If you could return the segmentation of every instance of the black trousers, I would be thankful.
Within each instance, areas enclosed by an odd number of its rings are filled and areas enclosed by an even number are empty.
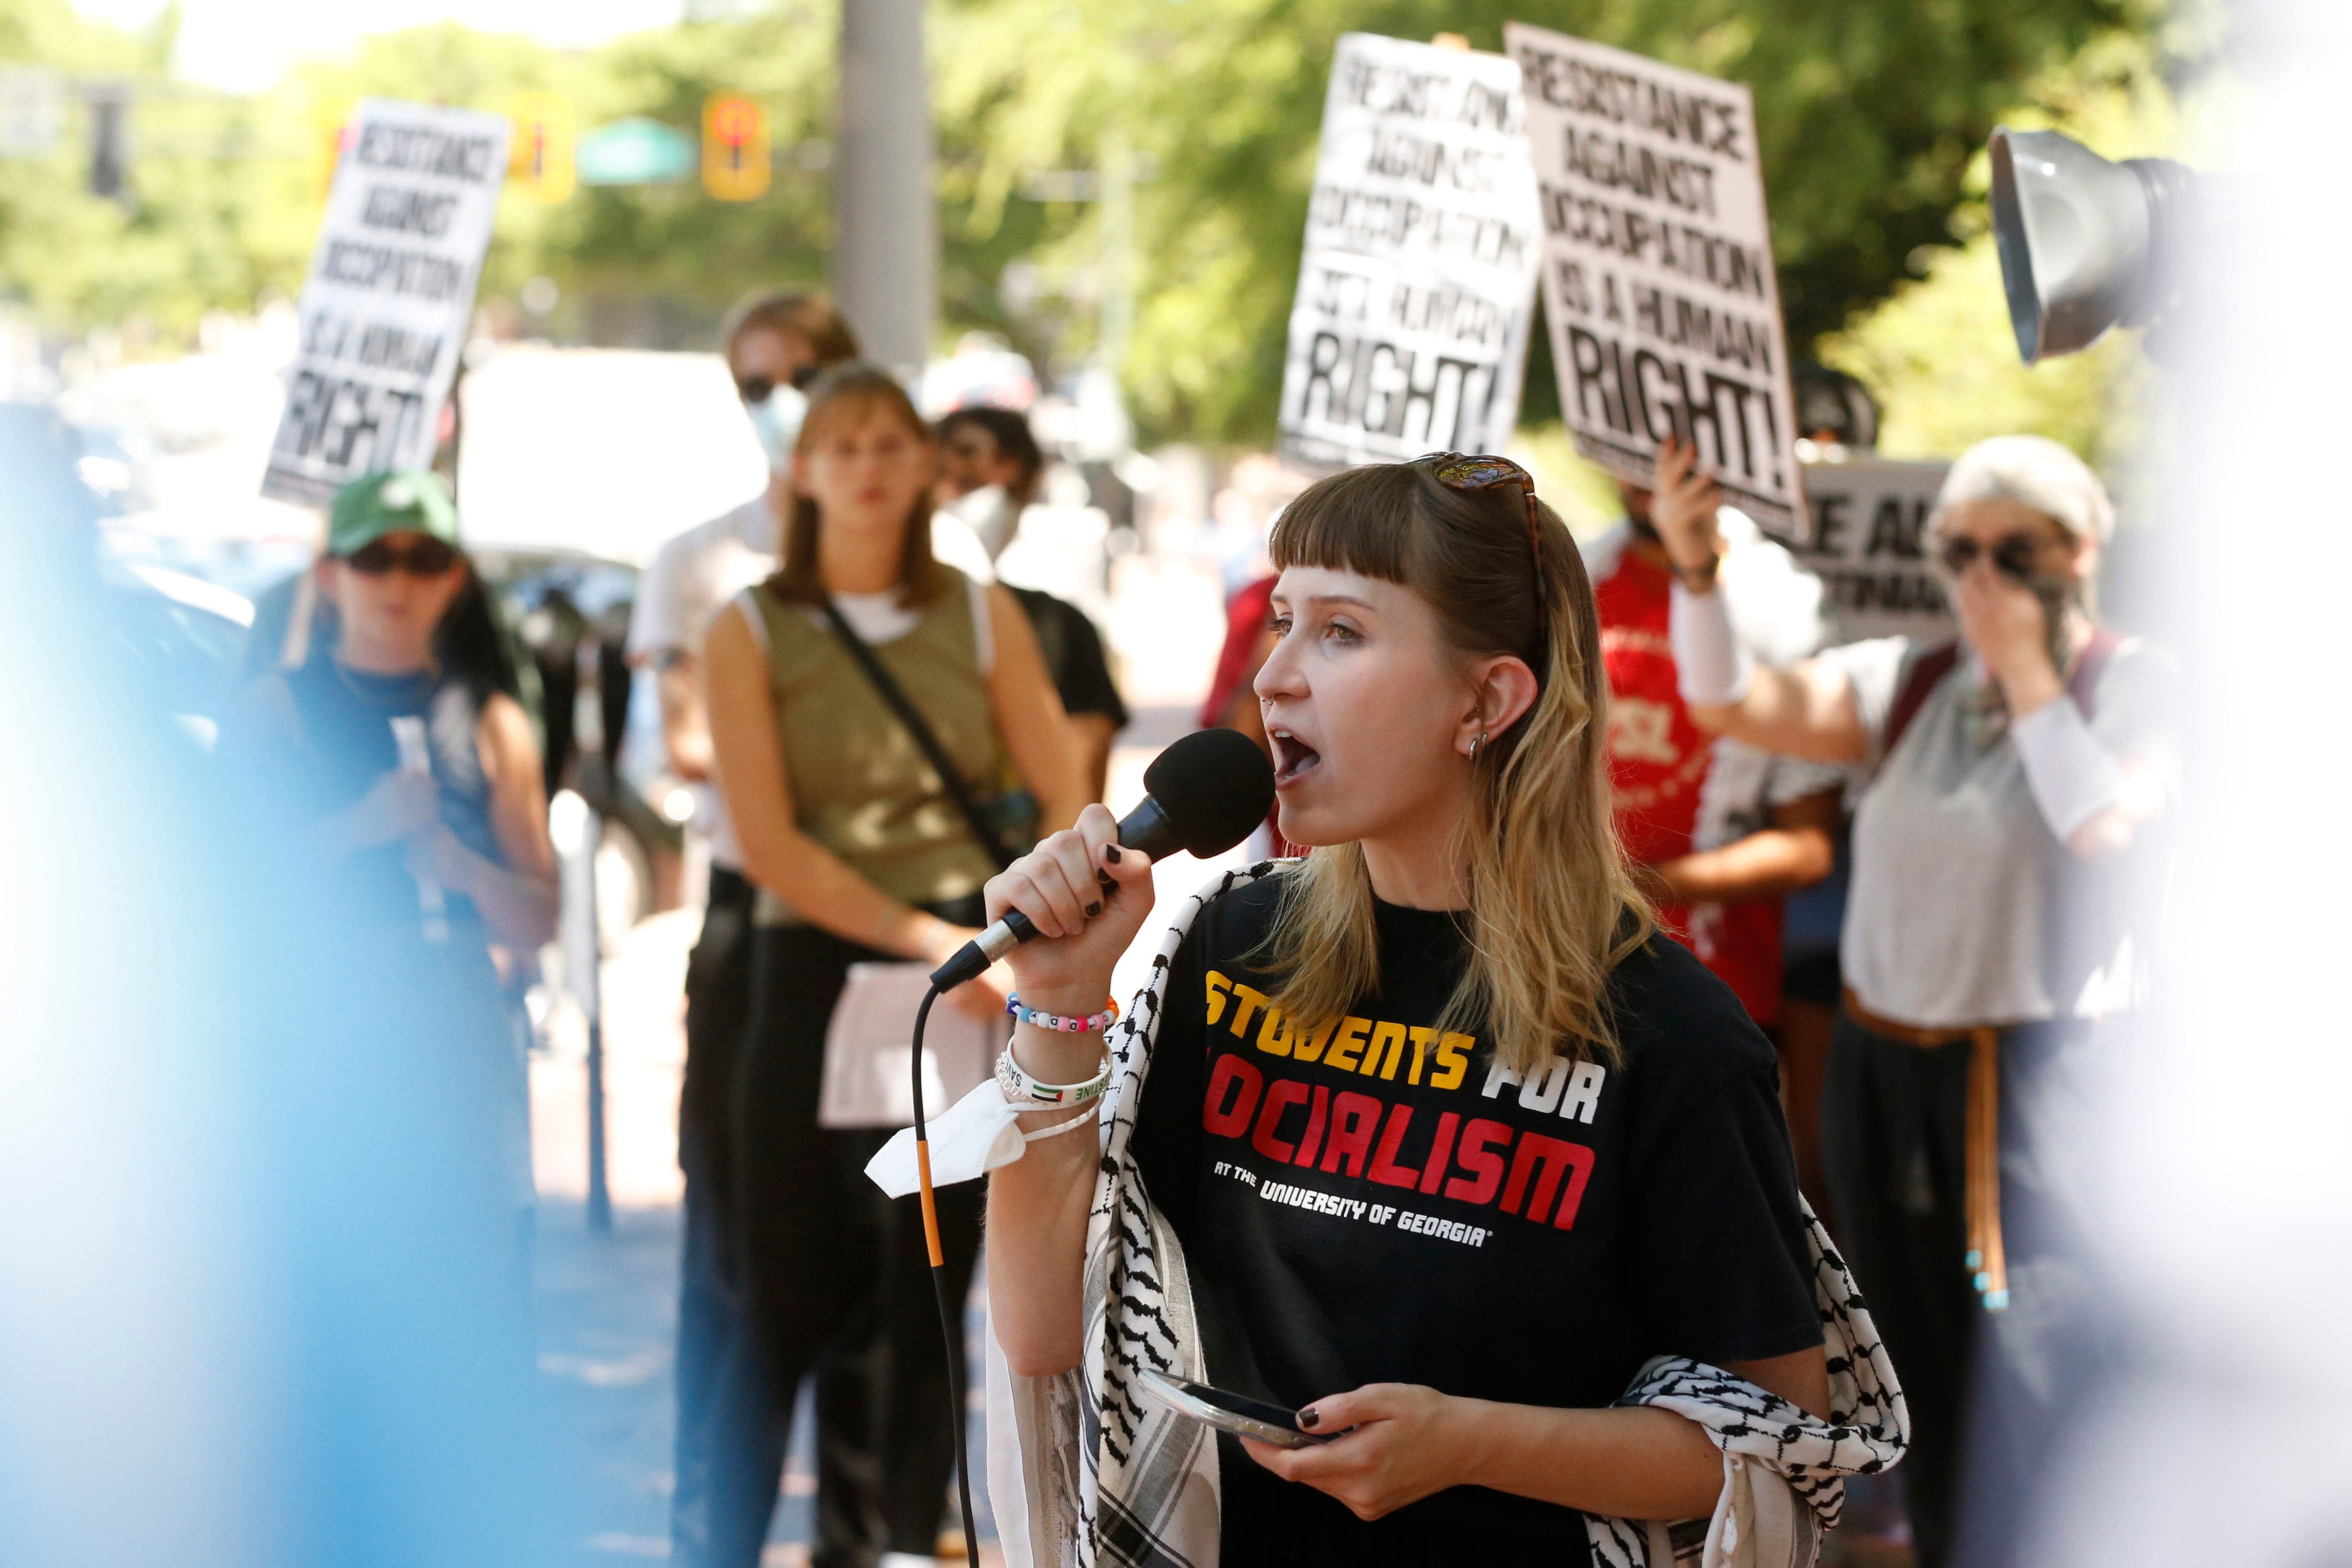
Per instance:
[[[891,1134],[881,1131],[826,1131],[816,1126],[824,1034],[851,963],[887,958],[809,927],[763,929],[755,934],[752,1018],[739,1066],[735,1126],[736,1222],[749,1308],[776,1406],[787,1413],[801,1380],[830,1361],[859,1364],[870,1378],[862,1412],[819,1405],[819,1439],[860,1417],[877,1465],[857,1553],[814,1558],[814,1568],[869,1562],[883,1550],[930,1555],[938,1540],[962,1422],[949,1418],[949,1356],[942,1339],[917,1197],[891,1201],[866,1177],[863,1167]],[[937,1196],[950,1298],[959,1330],[980,1240],[983,1185],[974,1183],[940,1189]],[[975,910],[941,911],[969,921]]]
[[[771,1525],[785,1459],[789,1409],[779,1410],[746,1305],[732,1216],[732,1121],[740,1046],[751,1015],[753,886],[737,872],[713,868],[704,926],[689,961],[687,982],[687,1060],[680,1100],[679,1156],[685,1181],[685,1227],[675,1373],[676,1415],[671,1531],[673,1562],[693,1568],[756,1563]],[[870,1369],[856,1356],[829,1358],[818,1367],[817,1520],[815,1562],[855,1562],[865,1548],[875,1468],[864,1413],[871,1397]]]
[[[2058,1431],[2059,1368],[2078,1365],[2097,1342],[2097,1304],[2065,1174],[2066,1160],[2082,1148],[2077,1123],[2096,1048],[2091,1026],[2067,1021],[2004,1030],[2000,1045],[2001,1207],[2011,1303],[2003,1313],[1984,1311],[1966,1266],[1965,1124],[1969,1044],[1927,1049],[1868,1032],[1842,1011],[1835,1026],[1822,1103],[1824,1159],[1844,1249],[1906,1392],[1914,1436],[1902,1469],[1918,1568],[2000,1561],[1984,1529],[1958,1518],[1964,1483],[1973,1521],[2026,1507],[2046,1466],[2048,1436]]]

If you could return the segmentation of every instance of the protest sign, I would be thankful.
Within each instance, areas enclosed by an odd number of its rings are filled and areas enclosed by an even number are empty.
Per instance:
[[[1949,465],[1940,462],[1857,459],[1806,465],[1802,473],[1811,521],[1790,546],[1798,562],[1823,583],[1822,611],[1834,642],[1899,634],[1937,643],[1956,636],[1955,620],[1933,565],[1926,524]]]
[[[1564,415],[1580,454],[1622,479],[1648,485],[1658,443],[1675,434],[1696,442],[1702,465],[1717,476],[1730,500],[1771,531],[1791,531],[1801,505],[1787,355],[1748,89],[1522,23],[1507,25],[1507,47],[1521,68],[1544,231],[1543,293]]]
[[[1408,459],[1433,450],[1500,451],[1515,428],[1539,258],[1538,219],[1517,67],[1507,57],[1347,33],[1335,49],[1298,285],[1289,331],[1280,417],[1284,455],[1310,468]]]
[[[265,496],[323,506],[341,484],[367,473],[430,464],[440,416],[466,337],[508,158],[509,121],[501,117],[373,99],[361,103],[352,120],[299,302],[298,353],[289,374],[288,399],[262,485]]]

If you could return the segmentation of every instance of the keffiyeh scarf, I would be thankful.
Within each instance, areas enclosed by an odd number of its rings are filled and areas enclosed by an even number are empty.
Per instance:
[[[1086,1350],[1081,1366],[1048,1378],[1014,1376],[992,1333],[988,1335],[989,1487],[1007,1568],[1210,1568],[1219,1558],[1220,1487],[1213,1434],[1141,1394],[1134,1375],[1146,1366],[1178,1378],[1207,1381],[1183,1253],[1171,1226],[1146,1197],[1129,1146],[1175,954],[1200,910],[1226,891],[1278,869],[1268,862],[1220,876],[1186,901],[1154,957],[1150,980],[1109,1034],[1113,1081],[1102,1102],[1100,1170],[1087,1232]],[[1832,1415],[1825,1422],[1723,1370],[1684,1357],[1652,1360],[1617,1403],[1656,1405],[1696,1422],[1723,1453],[1725,1487],[1712,1518],[1673,1524],[1586,1516],[1594,1568],[1660,1568],[1682,1561],[1710,1568],[1809,1568],[1843,1508],[1844,1476],[1882,1471],[1901,1458],[1910,1432],[1903,1394],[1851,1275],[1808,1207],[1816,1295],[1828,1356]]]

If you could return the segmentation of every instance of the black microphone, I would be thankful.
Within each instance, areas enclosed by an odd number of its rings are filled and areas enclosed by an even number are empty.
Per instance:
[[[1118,844],[1158,859],[1179,848],[1203,858],[1219,855],[1244,840],[1266,816],[1276,795],[1272,764],[1257,744],[1237,731],[1213,728],[1187,735],[1164,749],[1145,772],[1146,797],[1118,823]],[[1016,909],[992,924],[931,973],[932,986],[942,992],[974,979],[1013,947],[1038,934],[1027,917]]]

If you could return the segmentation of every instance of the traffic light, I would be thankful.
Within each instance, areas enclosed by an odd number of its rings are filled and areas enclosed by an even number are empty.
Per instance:
[[[128,179],[131,153],[128,124],[132,96],[127,84],[100,83],[86,88],[86,103],[89,118],[89,155],[88,189],[93,196],[121,201],[130,200]]]
[[[706,194],[718,200],[739,202],[754,200],[768,190],[771,176],[768,114],[763,106],[749,98],[715,94],[705,100],[703,118],[701,178]]]
[[[509,115],[514,127],[509,144],[509,185],[547,204],[560,203],[570,197],[576,184],[575,125],[572,107],[566,95],[537,91],[517,94]]]

